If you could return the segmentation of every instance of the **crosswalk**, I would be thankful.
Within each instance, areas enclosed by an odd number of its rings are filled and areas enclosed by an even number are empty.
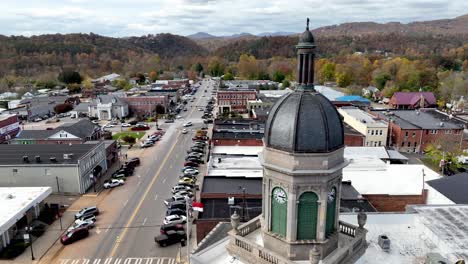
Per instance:
[[[162,257],[143,257],[139,258],[135,257],[131,258],[116,258],[94,259],[81,258],[77,259],[60,259],[57,264],[176,264],[176,259],[172,258]]]

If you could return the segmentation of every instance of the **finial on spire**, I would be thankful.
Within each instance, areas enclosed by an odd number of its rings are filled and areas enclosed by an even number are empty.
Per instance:
[[[308,18],[307,17],[306,30],[309,30],[309,25],[310,19]]]

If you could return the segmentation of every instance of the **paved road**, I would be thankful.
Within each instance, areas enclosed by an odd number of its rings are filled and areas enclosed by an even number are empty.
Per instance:
[[[161,141],[154,147],[135,151],[133,156],[139,156],[142,160],[142,165],[135,171],[135,176],[128,178],[126,186],[104,191],[100,196],[97,205],[102,211],[96,223],[96,228],[92,229],[90,237],[65,247],[57,243],[43,259],[41,263],[79,264],[83,263],[90,264],[97,263],[112,264],[119,260],[120,264],[141,263],[156,263],[172,263],[179,251],[179,246],[175,245],[164,248],[158,247],[154,241],[154,236],[159,233],[159,227],[162,223],[166,208],[162,201],[171,197],[170,188],[177,183],[187,150],[192,144],[192,137],[195,130],[203,125],[201,117],[204,112],[198,111],[198,106],[205,106],[210,94],[202,91],[208,87],[208,82],[204,82],[197,93],[195,102],[189,103],[190,111],[180,113],[183,118],[171,124],[163,124],[162,126],[166,133]],[[182,124],[190,120],[194,125],[188,134],[181,134]]]

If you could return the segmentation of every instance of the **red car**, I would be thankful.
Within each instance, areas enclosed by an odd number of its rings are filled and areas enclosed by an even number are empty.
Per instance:
[[[87,227],[83,227],[81,228],[77,228],[70,231],[66,233],[62,236],[60,240],[63,245],[67,245],[77,241],[86,237],[89,235],[89,231]]]
[[[188,166],[193,167],[199,167],[199,164],[195,162],[188,161],[184,163],[184,167]]]
[[[134,126],[136,127],[132,127],[131,130],[134,131],[143,131],[151,129],[147,126]]]
[[[192,140],[207,140],[210,138],[206,136],[195,136],[197,137],[193,137]]]

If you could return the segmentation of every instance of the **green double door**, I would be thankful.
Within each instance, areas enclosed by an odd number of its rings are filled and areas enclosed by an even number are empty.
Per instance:
[[[299,198],[298,210],[297,229],[297,240],[311,240],[316,238],[317,220],[318,205],[317,200],[318,202],[318,197],[315,193],[311,192],[304,192]]]
[[[287,197],[283,200],[279,199],[276,199],[274,195],[272,195],[271,204],[271,232],[278,234],[284,237],[286,237],[287,215]],[[283,189],[276,187],[273,191],[274,194],[276,189]]]

